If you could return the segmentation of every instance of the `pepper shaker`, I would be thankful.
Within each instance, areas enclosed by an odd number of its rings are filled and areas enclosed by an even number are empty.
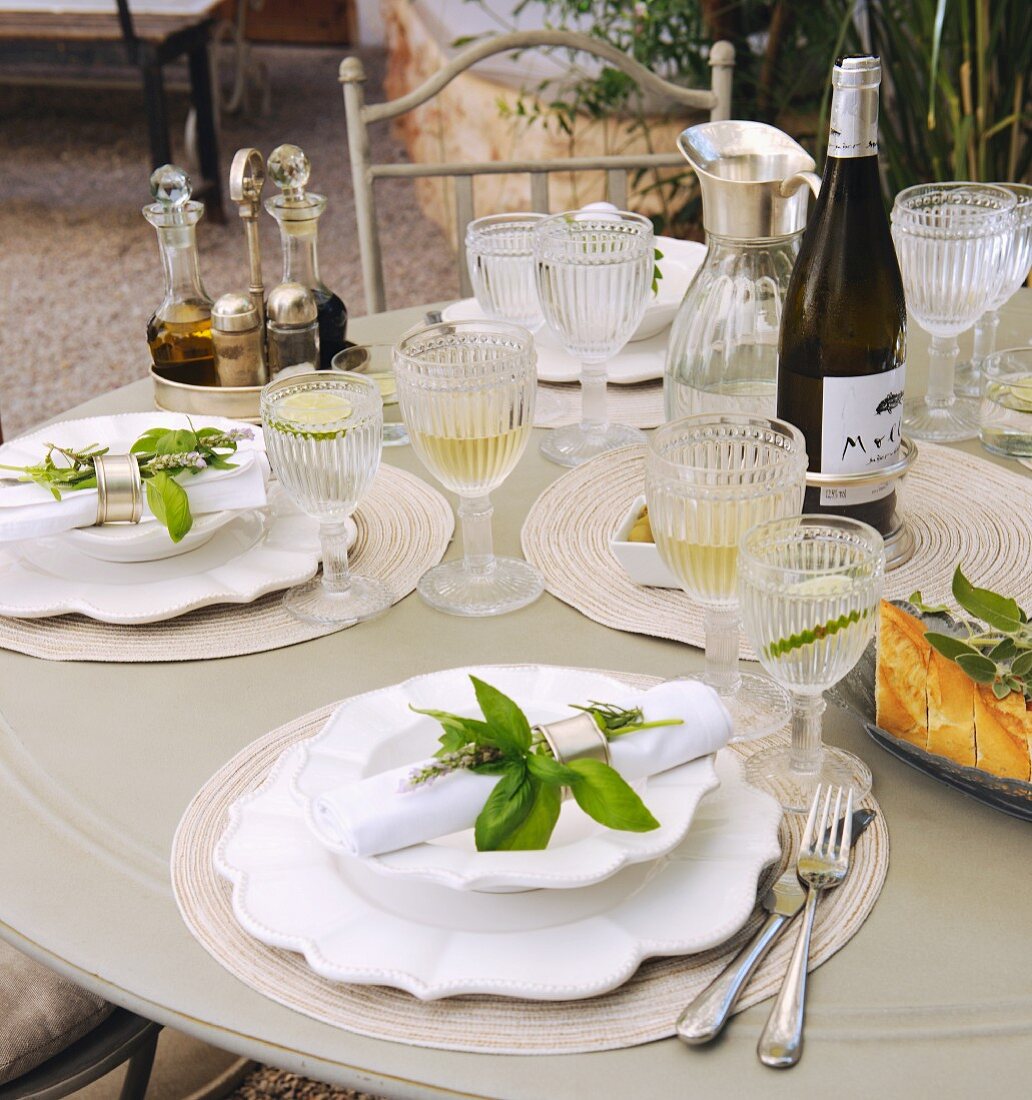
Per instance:
[[[219,386],[261,386],[268,381],[269,375],[265,355],[263,326],[258,310],[249,296],[230,292],[221,296],[214,304],[211,315],[211,326],[217,382]]]
[[[268,358],[270,373],[274,376],[287,369],[300,368],[315,371],[319,365],[319,338],[316,301],[311,291],[299,283],[286,282],[276,286],[269,295],[267,306]]]

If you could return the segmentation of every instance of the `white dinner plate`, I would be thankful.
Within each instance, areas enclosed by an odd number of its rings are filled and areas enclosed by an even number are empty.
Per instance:
[[[631,384],[661,379],[664,373],[669,327],[688,287],[702,263],[707,249],[701,243],[661,237],[655,242],[665,258],[659,264],[663,273],[657,298],[650,307],[635,337],[607,364],[608,380],[614,384]],[[564,351],[558,338],[545,327],[539,330],[534,337],[538,355],[538,378],[544,382],[571,383],[579,379],[580,363]],[[442,311],[443,320],[483,319],[485,315],[473,297],[453,303]]]
[[[237,452],[242,458],[254,451],[264,452],[261,428],[216,416],[188,416],[183,413],[145,413],[115,414],[57,422],[0,446],[0,464],[20,466],[32,465],[42,460],[47,442],[77,448],[100,444],[108,447],[113,454],[126,453],[137,438],[151,428],[211,427],[249,430],[255,435],[253,440],[240,440]],[[177,556],[202,546],[223,526],[233,520],[235,512],[225,510],[196,516],[190,532],[178,543],[173,543],[164,527],[147,513],[138,524],[119,524],[76,529],[57,536],[87,556],[108,562],[142,562]],[[40,492],[36,486],[28,485],[5,488],[4,497],[14,502],[16,494],[27,497]],[[210,480],[232,478],[239,470],[210,470],[203,475]],[[18,475],[3,470],[13,478]]]
[[[298,511],[277,482],[269,485],[269,503],[264,509],[238,514],[204,545],[188,553],[160,560],[125,564],[98,560],[75,549],[61,536],[0,546],[0,615],[30,619],[77,612],[105,623],[134,624],[164,621],[208,605],[250,603],[262,595],[298,584],[315,575],[320,555],[317,522]],[[349,539],[355,540],[354,524]]]
[[[741,928],[754,908],[759,875],[779,854],[778,827],[782,810],[771,797],[744,783],[740,759],[727,749],[717,754],[716,769],[721,785],[702,802],[686,840],[662,860],[627,867],[602,882],[576,890],[546,890],[501,894],[471,892],[379,875],[363,861],[331,851],[311,832],[292,786],[292,776],[300,766],[302,750],[295,745],[281,756],[261,787],[235,802],[213,857],[217,871],[232,882],[232,907],[242,927],[263,944],[302,953],[313,970],[332,981],[397,987],[425,1000],[463,994],[489,994],[541,1000],[579,999],[607,992],[627,981],[646,957],[700,953],[725,941]]]
[[[414,713],[412,707],[450,710],[480,718],[468,674],[474,673],[517,701],[533,725],[573,716],[570,704],[626,698],[628,686],[596,672],[551,666],[492,667],[444,670],[349,699],[339,707],[320,734],[304,743],[295,788],[311,827],[324,844],[331,843],[311,820],[313,800],[334,787],[434,755],[442,728],[434,719]],[[605,879],[627,865],[658,859],[682,842],[703,796],[718,785],[712,754],[635,784],[661,828],[639,834],[604,828],[581,811],[574,801],[565,802],[548,848],[538,851],[477,852],[471,829],[367,859],[368,866],[381,874],[440,884],[454,889],[499,892],[538,888],[567,889],[586,886]]]

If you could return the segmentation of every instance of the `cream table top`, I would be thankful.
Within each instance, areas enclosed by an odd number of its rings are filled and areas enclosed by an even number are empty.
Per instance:
[[[1001,1096],[1025,1094],[1032,1055],[1032,829],[969,800],[891,758],[843,715],[830,710],[825,736],[868,760],[892,838],[891,866],[883,894],[865,927],[811,982],[805,1057],[790,1074],[763,1069],[753,1051],[770,1004],[754,1007],[735,1019],[725,1039],[711,1049],[690,1050],[673,1040],[613,1052],[561,1057],[498,1057],[429,1050],[354,1036],[279,1006],[239,982],[204,953],[179,918],[170,889],[168,863],[174,828],[192,795],[221,764],[264,732],[320,705],[419,673],[468,663],[539,661],[671,676],[701,665],[701,653],[674,643],[617,632],[594,623],[547,595],[528,609],[499,619],[465,620],[431,611],[413,594],[376,622],[296,646],[246,657],[171,665],[57,664],[0,651],[0,804],[4,805],[0,868],[0,934],[53,967],[120,1004],[233,1051],[332,1082],[396,1098],[443,1096],[521,1098],[823,1095],[893,1097],[982,1095],[989,1085]],[[536,496],[559,472],[532,448],[496,496],[496,545],[499,552],[519,553],[519,525]],[[149,382],[139,382],[79,407],[75,416],[150,408]],[[390,340],[422,315],[418,309],[355,320],[350,334],[357,340]],[[1005,312],[1000,343],[1027,343],[1032,335],[1032,289]],[[920,385],[926,338],[913,326],[913,381]],[[423,474],[407,447],[386,452],[386,460]]]

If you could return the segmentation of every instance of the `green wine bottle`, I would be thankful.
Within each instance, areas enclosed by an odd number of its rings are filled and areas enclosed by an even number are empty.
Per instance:
[[[837,474],[872,471],[899,458],[905,369],[906,309],[901,277],[880,190],[877,132],[880,61],[875,57],[846,57],[835,64],[827,163],[819,196],[806,228],[786,295],[780,331],[777,400],[778,416],[798,426],[805,435],[810,471]],[[858,486],[807,488],[803,511],[842,514],[870,524],[887,536],[894,530],[895,492],[891,480]]]

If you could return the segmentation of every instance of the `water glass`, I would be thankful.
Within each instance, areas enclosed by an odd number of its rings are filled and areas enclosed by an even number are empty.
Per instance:
[[[493,554],[490,493],[504,482],[525,450],[533,421],[536,387],[536,359],[532,336],[526,329],[507,323],[471,320],[440,323],[406,333],[395,349],[394,358],[398,396],[414,450],[437,481],[458,495],[464,554],[463,560],[443,563],[422,575],[417,591],[429,605],[452,614],[479,616],[500,614],[529,604],[543,592],[543,578],[533,566],[520,559],[497,557]]]
[[[390,591],[379,581],[350,573],[348,562],[348,526],[346,522],[374,479],[381,459],[382,403],[377,383],[356,373],[320,372],[278,378],[262,389],[261,414],[267,453],[273,470],[289,496],[302,511],[318,520],[322,554],[322,576],[287,591],[283,603],[299,620],[344,628],[382,613],[391,603]]]
[[[916,321],[932,335],[926,396],[904,403],[904,428],[914,438],[945,442],[974,438],[978,433],[978,401],[955,394],[954,375],[959,350],[956,337],[972,325],[988,307],[998,291],[1000,275],[1012,228],[1016,196],[1003,188],[979,183],[952,182],[920,185],[906,189],[896,197],[892,213],[892,234],[900,265],[908,309]]]
[[[1013,224],[1006,252],[1002,259],[998,291],[985,312],[975,325],[973,354],[970,363],[958,368],[955,387],[957,394],[981,397],[981,372],[983,362],[994,353],[999,320],[999,310],[1025,283],[1032,265],[1032,184],[1000,183],[996,185],[1014,194],[1016,201]]]
[[[737,576],[740,538],[758,522],[801,512],[807,465],[804,436],[795,426],[770,418],[731,413],[693,416],[661,426],[651,435],[646,455],[646,494],[651,526],[660,557],[679,580],[684,592],[704,607],[706,668],[702,679],[718,691],[731,712],[737,740],[756,738],[778,728],[789,718],[789,698],[783,689],[767,678],[738,672],[739,626]]]
[[[764,523],[747,532],[741,542],[739,576],[743,625],[765,670],[792,694],[791,745],[765,749],[748,758],[745,771],[750,782],[776,796],[787,811],[806,812],[818,784],[853,787],[854,803],[870,791],[871,775],[866,765],[851,753],[822,745],[823,693],[840,681],[857,663],[874,633],[885,568],[883,537],[872,527],[847,518],[806,515]]]
[[[1025,346],[1001,351],[990,356],[983,364],[982,393],[979,436],[983,446],[991,452],[1009,457],[1032,458],[1032,347]]]
[[[379,388],[383,405],[383,446],[390,447],[409,444],[408,433],[402,421],[393,371],[393,345],[383,344],[353,345],[335,354],[331,361],[331,370],[360,373],[373,380]]]
[[[645,442],[643,433],[629,426],[609,423],[606,408],[606,362],[621,350],[639,326],[648,303],[654,271],[654,239],[651,221],[640,215],[616,210],[612,213],[570,212],[546,218],[534,228],[534,247],[538,296],[546,323],[569,354],[581,363],[582,414],[580,424],[552,430],[541,446],[542,454],[559,465],[574,466],[615,448]]]
[[[467,228],[465,242],[468,271],[478,305],[488,318],[522,325],[533,333],[542,327],[544,319],[538,299],[533,242],[533,231],[548,215],[528,212],[492,215],[473,220]]]

